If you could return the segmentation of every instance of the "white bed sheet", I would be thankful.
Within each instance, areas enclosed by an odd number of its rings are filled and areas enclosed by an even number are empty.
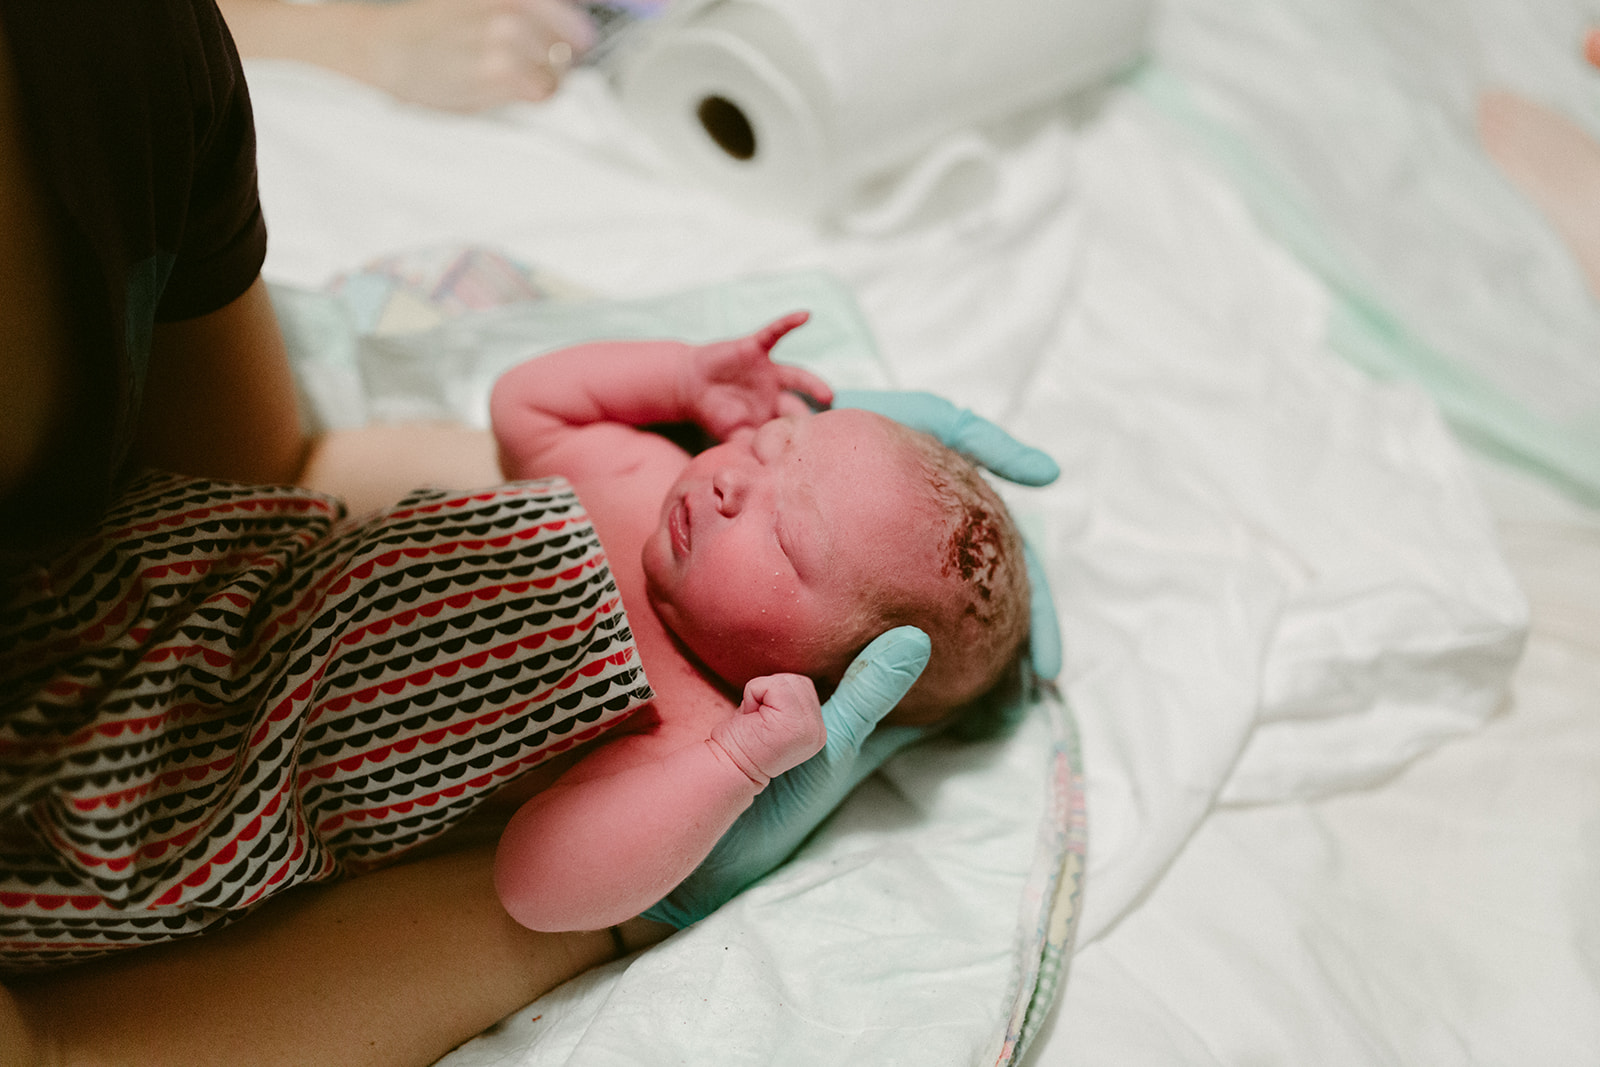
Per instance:
[[[1488,746],[1477,771],[1493,763],[1515,716],[1494,719],[1524,637],[1527,605],[1502,561],[1476,484],[1431,405],[1410,388],[1375,387],[1327,349],[1325,296],[1310,275],[1254,226],[1239,197],[1123,88],[1091,106],[1024,117],[992,133],[1004,154],[996,198],[894,235],[865,238],[742,214],[715,196],[674,182],[643,139],[621,121],[601,81],[581,71],[553,104],[469,121],[396,105],[343,80],[289,63],[250,67],[271,239],[268,279],[311,289],[361,262],[412,247],[487,243],[597,293],[636,299],[746,276],[823,267],[854,289],[893,379],[953,396],[1045,447],[1064,463],[1057,487],[1009,496],[1047,562],[1067,640],[1063,687],[1083,733],[1092,835],[1087,908],[1065,1006],[1036,1062],[1184,1062],[1224,1040],[1275,1034],[1266,1059],[1313,1062],[1299,1048],[1416,1051],[1450,971],[1410,919],[1426,908],[1412,873],[1389,862],[1412,854],[1397,842],[1363,859],[1361,823],[1395,829],[1421,805],[1444,830],[1419,815],[1417,835],[1455,834],[1460,865],[1508,879],[1429,928],[1453,951],[1480,951],[1476,900],[1500,901],[1528,882],[1513,846],[1520,830],[1539,838],[1530,849],[1550,871],[1555,847],[1540,835],[1570,812],[1554,781],[1497,810],[1505,836],[1473,833],[1450,788],[1430,782],[1442,759]],[[933,988],[955,986],[973,1002],[967,1018],[943,1031],[904,996],[841,1020],[817,976],[778,973],[760,959],[783,901],[782,919],[802,930],[840,909],[827,880],[802,863],[628,969],[609,968],[556,994],[574,1030],[543,1041],[520,1012],[495,1046],[461,1053],[464,1063],[626,1062],[653,1025],[686,1034],[680,1050],[692,1062],[973,1062],[1014,949],[1023,855],[1007,858],[1013,877],[978,911],[954,917],[930,905],[909,933],[961,921],[983,970],[941,974],[941,954],[902,942]],[[822,862],[853,856],[853,835],[876,835],[881,850],[963,824],[960,800],[986,760],[932,749],[896,760],[815,845]],[[1308,915],[1322,916],[1325,886],[1365,930],[1395,944],[1397,998],[1368,969],[1342,915],[1327,919],[1325,961],[1301,949]],[[717,954],[742,945],[743,985],[758,994],[729,1042]],[[1574,1009],[1592,1004],[1582,944],[1573,938],[1561,979]],[[1569,926],[1593,871],[1577,858],[1554,872]],[[1026,731],[987,762],[1026,767],[1049,732]],[[694,1003],[659,1003],[681,966],[702,980]],[[1577,699],[1581,666],[1547,671],[1558,694]],[[882,929],[833,928],[841,943],[882,945]],[[1466,735],[1391,779],[1418,755]]]
[[[1501,544],[1532,604],[1529,638],[1506,706],[1480,731],[1446,745],[1389,781],[1313,802],[1212,811],[1153,893],[1107,937],[1080,952],[1061,1012],[1028,1061],[1039,1067],[1094,1063],[1593,1064],[1600,1055],[1600,847],[1600,516],[1518,469],[1481,459],[1473,471],[1492,506]],[[1562,108],[1593,128],[1600,82],[1578,61],[1577,42],[1595,12],[1580,3],[1327,4],[1317,0],[1262,5],[1216,0],[1172,0],[1158,47],[1160,75],[1179,74],[1229,132],[1228,153],[1250,144],[1256,155],[1218,160],[1249,179],[1244,190],[1345,297],[1361,289],[1400,310],[1399,323],[1502,390],[1448,395],[1452,412],[1475,437],[1584,486],[1600,475],[1579,449],[1538,436],[1561,422],[1592,436],[1596,404],[1594,342],[1600,316],[1570,255],[1478,150],[1471,127],[1474,93],[1498,84]],[[1449,376],[1400,352],[1384,356],[1390,369],[1449,384]],[[1544,427],[1520,420],[1530,409],[1545,415]]]
[[[1600,848],[1600,519],[1517,472],[1485,464],[1478,471],[1496,511],[1503,545],[1533,605],[1530,637],[1507,707],[1479,732],[1443,747],[1383,785],[1311,803],[1218,810],[1207,819],[1153,893],[1110,936],[1078,953],[1062,1008],[1026,1062],[1038,1067],[1086,1064],[1293,1064],[1576,1067],[1595,1063],[1600,1046]]]

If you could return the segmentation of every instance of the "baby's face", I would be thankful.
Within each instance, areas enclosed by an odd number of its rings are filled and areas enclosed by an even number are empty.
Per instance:
[[[906,447],[878,416],[850,409],[776,419],[753,431],[745,430],[693,458],[663,501],[659,526],[643,548],[642,559],[652,606],[666,626],[717,675],[736,688],[754,677],[781,672],[833,677],[871,633],[877,617],[877,591],[912,581],[942,582],[938,567],[916,562],[936,559],[940,541],[927,492],[907,460]]]

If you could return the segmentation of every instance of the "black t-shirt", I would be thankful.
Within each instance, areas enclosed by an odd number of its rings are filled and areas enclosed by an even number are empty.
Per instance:
[[[136,425],[153,323],[187,319],[216,310],[240,296],[258,276],[265,255],[266,233],[257,192],[253,119],[239,57],[213,0],[0,0],[28,146],[48,204],[61,255],[78,386],[56,435],[52,464],[0,505],[1,539],[12,543],[84,524],[98,516],[116,489]]]

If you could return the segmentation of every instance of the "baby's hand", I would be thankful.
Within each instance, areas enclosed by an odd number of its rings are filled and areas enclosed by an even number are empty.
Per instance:
[[[687,362],[684,389],[685,406],[699,425],[721,441],[742,427],[757,427],[780,415],[804,413],[810,408],[790,390],[802,392],[825,404],[831,402],[833,392],[821,378],[801,368],[775,363],[770,358],[770,352],[779,339],[808,320],[808,312],[796,312],[779,319],[746,337],[694,347]]]
[[[733,716],[714,727],[710,737],[751,780],[761,786],[819,752],[827,739],[816,689],[809,678],[791,673],[754,678],[746,684],[742,703]]]

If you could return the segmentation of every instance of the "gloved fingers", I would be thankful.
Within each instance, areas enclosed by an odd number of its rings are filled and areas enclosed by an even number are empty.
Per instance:
[[[886,757],[924,733],[916,727],[889,727],[873,731],[879,720],[897,705],[925,667],[932,646],[926,634],[913,626],[893,629],[877,637],[852,663],[833,698],[821,708],[828,736],[824,751],[773,779],[690,877],[669,895],[646,911],[644,916],[681,928],[699,920],[786,859],[858,782],[871,773]]]
[[[944,441],[948,446],[968,456],[1002,478],[1022,485],[1039,486],[1050,484],[1059,476],[1060,468],[1047,453],[1021,443],[997,425],[969,410],[961,409],[954,423],[950,438]]]
[[[864,778],[902,748],[932,735],[935,731],[925,727],[911,726],[879,726],[862,744],[857,764],[865,770],[857,779]]]
[[[952,418],[957,408],[948,401],[927,392],[865,389],[848,389],[836,391],[833,406],[855,408],[873,412],[935,436],[941,436],[938,427]]]
[[[917,627],[901,626],[879,635],[851,663],[838,687],[822,709],[828,737],[825,752],[836,753],[845,750],[856,751],[881,720],[896,706],[920,676],[931,653],[931,640]]]
[[[1029,659],[1034,674],[1042,679],[1053,680],[1060,674],[1063,656],[1059,623],[1045,569],[1029,544],[1024,539],[1023,548],[1030,593]]]
[[[833,406],[869,410],[931,435],[1003,478],[1023,485],[1038,486],[1049,484],[1059,476],[1059,466],[1046,453],[1021,443],[995,424],[934,394],[912,391],[840,390],[835,393]]]

